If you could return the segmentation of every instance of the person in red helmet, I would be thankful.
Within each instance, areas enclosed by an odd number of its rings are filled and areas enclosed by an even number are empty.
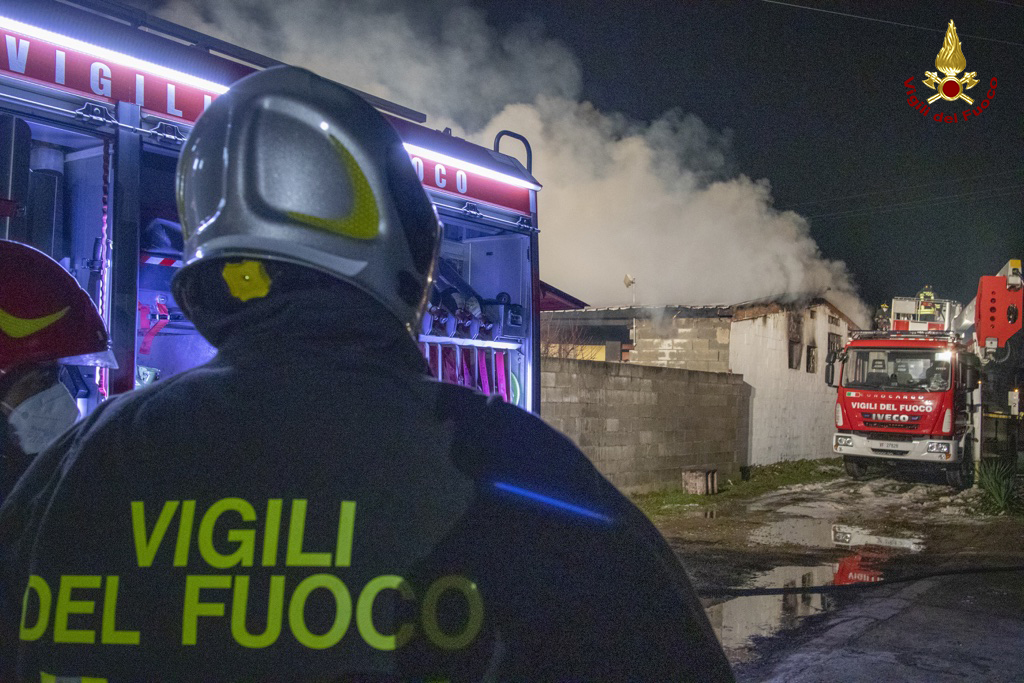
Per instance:
[[[12,241],[0,240],[0,503],[4,500],[33,458],[78,419],[79,413],[75,400],[59,380],[60,363],[109,365],[108,338],[102,322],[90,298],[71,275],[46,254],[29,246]]]

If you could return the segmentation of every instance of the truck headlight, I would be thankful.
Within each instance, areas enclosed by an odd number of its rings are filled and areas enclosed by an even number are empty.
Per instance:
[[[927,446],[927,452],[932,453],[950,453],[950,444],[947,442],[929,442]]]
[[[835,440],[835,447],[853,447],[853,438],[850,436],[836,435]]]

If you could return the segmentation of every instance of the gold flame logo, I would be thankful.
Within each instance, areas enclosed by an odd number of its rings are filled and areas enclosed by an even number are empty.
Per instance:
[[[953,21],[951,20],[948,26],[943,46],[937,55],[935,65],[938,70],[948,76],[954,76],[966,68],[966,60],[962,52],[960,42],[956,33],[956,29]]]
[[[966,68],[966,60],[961,49],[961,44],[958,38],[954,22],[950,20],[945,36],[943,46],[936,57],[935,64],[938,71],[946,75],[944,79],[934,72],[925,72],[928,79],[922,82],[930,88],[939,92],[928,99],[929,105],[940,98],[950,101],[961,99],[965,100],[968,104],[973,104],[973,100],[965,94],[964,90],[974,87],[978,82],[975,78],[976,72],[965,73],[962,78],[956,78],[957,74]]]

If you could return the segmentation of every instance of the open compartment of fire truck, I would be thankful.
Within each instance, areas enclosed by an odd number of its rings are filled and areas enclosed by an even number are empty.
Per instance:
[[[32,3],[5,5],[0,27],[7,49],[0,58],[0,237],[34,245],[62,263],[91,296],[108,328],[118,369],[71,368],[65,380],[87,413],[104,397],[146,385],[208,361],[216,352],[183,316],[170,291],[171,278],[182,265],[183,242],[174,198],[174,173],[180,149],[192,123],[216,96],[245,74],[277,62],[153,17],[118,15],[116,6],[82,0],[89,12],[51,0]],[[526,167],[513,158],[490,149],[421,125],[424,115],[364,94],[395,126],[444,225],[441,257],[428,310],[417,338],[433,374],[441,380],[474,387],[532,411],[539,409],[537,232],[536,193],[540,188],[530,173],[529,144],[519,135],[502,132],[523,141],[528,157]],[[194,47],[200,41],[213,54]]]
[[[475,388],[521,406],[525,405],[523,389],[530,352],[529,343],[532,321],[531,280],[527,261],[529,237],[482,224],[446,217],[444,227],[444,238],[433,290],[421,330],[420,343],[433,375],[440,380]]]

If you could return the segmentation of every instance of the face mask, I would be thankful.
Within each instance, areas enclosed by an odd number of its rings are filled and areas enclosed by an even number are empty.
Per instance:
[[[80,417],[76,403],[64,385],[59,382],[51,387],[30,397],[18,405],[7,417],[7,421],[17,437],[21,448],[27,454],[32,455],[40,452],[74,423]]]

